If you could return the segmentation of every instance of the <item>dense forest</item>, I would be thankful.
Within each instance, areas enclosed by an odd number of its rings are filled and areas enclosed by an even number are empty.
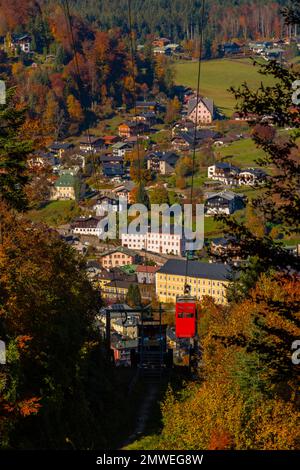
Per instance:
[[[283,0],[276,1],[272,0],[255,0],[251,2],[244,0],[207,0],[206,5],[206,18],[210,20],[206,28],[206,38],[212,40],[225,41],[231,38],[239,38],[244,39],[277,36],[282,32],[284,23],[280,19],[278,13],[280,7],[287,2]],[[156,34],[172,38],[175,41],[186,39],[193,39],[198,32],[199,18],[199,11],[201,7],[201,0],[132,0],[132,6],[135,22],[135,27],[139,35],[143,39],[150,34]],[[119,27],[126,30],[128,21],[125,13],[127,5],[127,0],[75,0],[74,4],[80,13],[88,18],[91,22],[95,22],[104,29],[115,27]]]
[[[286,31],[286,27],[279,14],[280,9],[287,4],[287,0],[254,0],[250,2],[243,0],[206,0],[206,39],[211,41],[215,40],[221,42],[235,38],[250,39],[277,37]],[[199,14],[201,7],[201,0],[132,0],[132,12],[134,20],[134,27],[138,34],[139,39],[144,40],[149,35],[157,35],[170,37],[173,41],[180,41],[186,39],[194,39],[199,30]],[[69,3],[72,10],[91,24],[105,31],[112,28],[119,28],[124,31],[128,30],[127,0],[75,0]],[[36,15],[37,6],[40,5],[47,12],[49,8],[53,10],[59,6],[59,2],[52,0],[42,0],[38,2],[30,0],[14,1],[0,0],[1,10],[6,13],[0,17],[0,34],[14,23],[14,17],[19,28],[24,25],[32,12]]]

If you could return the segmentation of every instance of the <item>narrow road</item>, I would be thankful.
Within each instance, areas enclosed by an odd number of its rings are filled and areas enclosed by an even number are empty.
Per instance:
[[[148,420],[149,420],[152,409],[159,392],[159,384],[149,384],[142,404],[139,410],[136,423],[135,429],[132,435],[131,434],[123,444],[121,448],[125,447],[132,443],[144,434]]]

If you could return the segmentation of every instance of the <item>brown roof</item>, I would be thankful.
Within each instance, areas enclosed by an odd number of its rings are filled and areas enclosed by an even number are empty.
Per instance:
[[[136,272],[149,273],[156,273],[159,269],[159,267],[155,266],[146,266],[138,265],[136,268]]]
[[[86,218],[80,218],[76,220],[71,224],[72,228],[96,228],[98,225],[101,219],[102,218],[93,217],[90,217]]]

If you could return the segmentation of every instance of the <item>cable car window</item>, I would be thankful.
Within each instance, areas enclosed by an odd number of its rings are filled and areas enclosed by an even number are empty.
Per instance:
[[[178,313],[178,318],[184,318],[184,314],[182,313]]]
[[[194,314],[192,313],[188,313],[184,316],[186,316],[186,318],[194,318]]]

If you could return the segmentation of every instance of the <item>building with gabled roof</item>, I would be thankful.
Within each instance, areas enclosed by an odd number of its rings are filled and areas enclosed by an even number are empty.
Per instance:
[[[188,107],[187,116],[190,120],[198,125],[201,124],[209,124],[213,121],[214,117],[214,105],[213,100],[204,97],[199,99],[197,104],[197,98],[191,98],[188,103]]]
[[[50,200],[79,200],[82,194],[81,183],[78,177],[74,176],[75,175],[69,173],[65,173],[60,176],[55,182],[53,186],[50,191]]]
[[[139,258],[136,252],[127,248],[123,246],[115,248],[101,254],[99,260],[101,264],[104,268],[109,269],[122,266],[135,264],[138,262]]]
[[[151,170],[151,171],[165,175],[173,173],[175,170],[175,166],[177,162],[180,157],[176,153],[172,152],[164,152],[154,151],[156,152],[151,152],[147,154],[145,158],[147,162],[147,169]]]
[[[237,210],[241,209],[245,207],[244,195],[237,193],[231,191],[225,190],[220,192],[208,194],[206,195],[206,199],[204,204],[205,208],[205,213],[208,215],[226,214],[227,215],[234,213]]]
[[[74,234],[81,235],[95,236],[100,237],[105,231],[105,227],[103,227],[101,223],[102,219],[103,218],[91,216],[89,217],[80,217],[74,220],[71,225],[71,228]]]

